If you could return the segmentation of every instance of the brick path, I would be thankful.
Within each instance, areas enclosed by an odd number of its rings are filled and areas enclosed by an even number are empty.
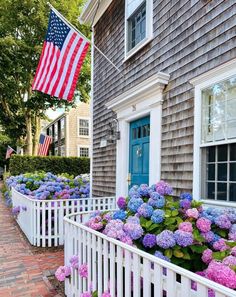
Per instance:
[[[63,265],[63,251],[61,250],[39,249],[31,246],[25,238],[19,229],[9,210],[5,205],[1,195],[0,198],[0,297],[47,297],[60,296],[50,284],[45,276],[53,273],[53,272],[59,265]]]

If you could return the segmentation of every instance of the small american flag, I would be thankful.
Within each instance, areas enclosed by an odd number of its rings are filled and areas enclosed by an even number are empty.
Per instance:
[[[50,143],[51,145],[52,137],[47,135],[41,134],[40,135],[39,143],[38,154],[40,156],[47,156],[49,148]]]
[[[10,158],[12,153],[16,151],[15,150],[9,146],[8,145],[6,153],[6,157],[4,158],[9,159]]]
[[[89,47],[89,42],[60,18],[53,10],[51,10],[46,38],[44,42],[42,52],[39,63],[37,68],[32,87],[33,90],[37,90],[50,95],[70,101],[72,100],[80,70]]]

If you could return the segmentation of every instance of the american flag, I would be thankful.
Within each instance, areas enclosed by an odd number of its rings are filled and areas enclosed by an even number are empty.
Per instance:
[[[47,156],[49,148],[49,146],[52,140],[52,137],[47,135],[41,134],[40,135],[39,142],[38,155],[41,156]]]
[[[6,153],[6,157],[4,158],[8,159],[12,156],[11,155],[15,150],[9,146],[8,145]]]
[[[37,90],[50,95],[70,101],[72,100],[80,70],[89,47],[89,42],[60,18],[53,10],[51,10],[46,38],[44,42],[42,52],[39,63],[37,68],[32,87],[33,90]]]

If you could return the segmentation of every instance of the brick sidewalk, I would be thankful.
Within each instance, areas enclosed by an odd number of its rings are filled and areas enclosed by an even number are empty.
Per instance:
[[[10,209],[6,207],[1,196],[0,197],[0,297],[44,297],[61,296],[52,287],[45,276],[53,273],[53,272],[58,266],[63,265],[63,250],[55,250],[35,248],[30,245],[19,229],[11,214]]]

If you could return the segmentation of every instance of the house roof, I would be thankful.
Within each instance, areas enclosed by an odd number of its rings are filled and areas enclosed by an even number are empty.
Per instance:
[[[111,0],[88,0],[85,5],[81,14],[79,18],[80,23],[85,24],[91,25],[92,22],[93,27],[98,21],[111,3],[113,1]]]

